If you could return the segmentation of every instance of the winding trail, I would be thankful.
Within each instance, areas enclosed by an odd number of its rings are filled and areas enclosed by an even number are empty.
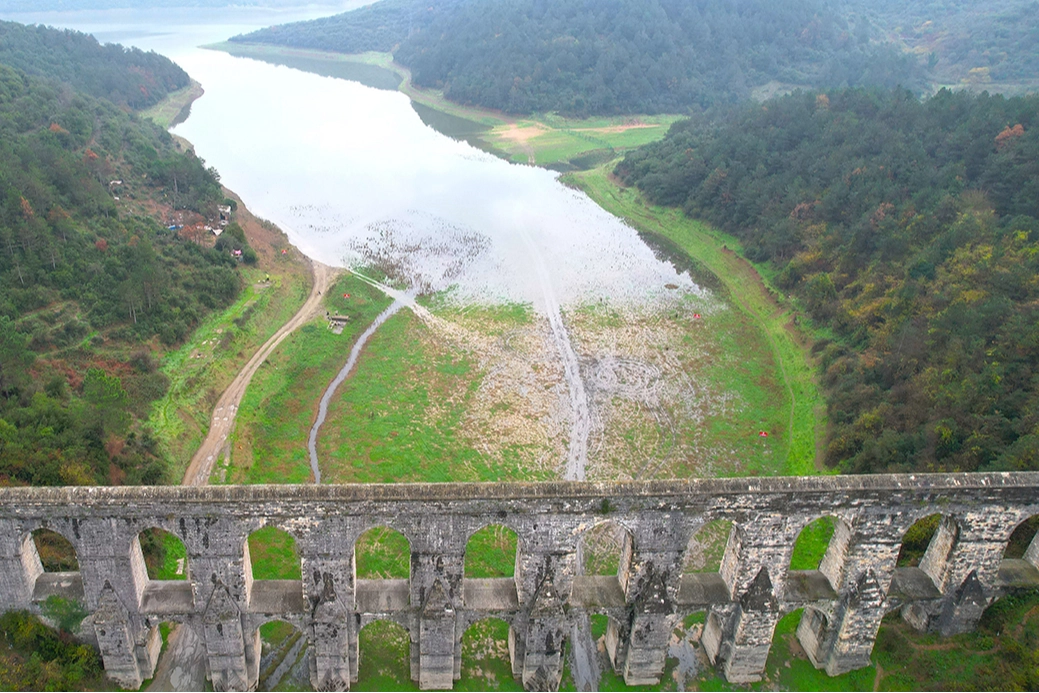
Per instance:
[[[320,429],[327,417],[329,403],[338,388],[346,379],[356,363],[361,351],[368,340],[383,323],[405,306],[404,302],[398,299],[378,315],[369,326],[359,337],[352,348],[346,363],[329,385],[321,397],[317,418],[310,431],[308,439],[308,447],[310,463],[315,484],[319,484],[321,480],[317,450],[317,437]]]
[[[295,330],[321,311],[323,295],[335,280],[342,270],[311,260],[313,283],[310,294],[298,312],[261,346],[249,360],[222,394],[215,406],[208,434],[194,455],[184,475],[182,485],[199,486],[207,484],[215,463],[228,444],[228,437],[233,428],[236,414],[249,382],[258,369],[280,343]]]

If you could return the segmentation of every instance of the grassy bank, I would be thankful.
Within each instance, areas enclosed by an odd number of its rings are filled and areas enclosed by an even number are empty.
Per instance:
[[[190,85],[174,92],[169,93],[162,101],[147,109],[140,112],[141,116],[152,120],[163,129],[167,129],[183,121],[187,118],[191,104],[204,93],[202,87],[198,82],[192,81]]]
[[[617,154],[662,138],[672,123],[680,119],[679,115],[636,115],[572,119],[553,114],[537,114],[527,117],[512,117],[498,111],[460,105],[445,98],[441,90],[419,88],[412,85],[410,70],[394,61],[392,54],[375,52],[351,55],[270,45],[223,42],[205,47],[238,56],[251,58],[320,74],[358,81],[377,88],[396,88],[417,103],[459,120],[446,124],[432,118],[428,123],[451,137],[463,133],[475,144],[510,161],[563,169],[583,169],[614,158]],[[380,75],[372,69],[383,70]]]
[[[355,339],[391,301],[380,292],[352,275],[343,276],[326,298],[326,310],[351,316],[343,333],[337,336],[319,319],[305,325],[288,337],[256,373],[243,398],[232,440],[231,467],[214,469],[218,478],[229,483],[261,484],[266,483],[308,483],[311,477],[306,441],[321,394],[342,366]]]
[[[766,283],[758,271],[742,257],[742,249],[735,239],[700,222],[688,218],[681,211],[647,204],[636,190],[620,187],[610,176],[613,164],[608,164],[589,171],[567,174],[564,181],[583,189],[598,205],[643,231],[669,239],[702,264],[718,278],[733,304],[756,322],[767,338],[786,389],[786,401],[781,405],[788,411],[787,424],[789,447],[786,456],[786,473],[796,475],[811,474],[817,471],[818,447],[825,431],[825,415],[824,402],[814,376],[814,370],[806,342],[795,324],[795,314]]]
[[[179,480],[208,429],[213,408],[219,396],[250,357],[273,333],[297,311],[309,291],[309,282],[302,272],[270,272],[271,284],[265,282],[267,271],[260,269],[248,269],[243,272],[246,284],[238,300],[226,310],[210,316],[181,347],[165,356],[161,369],[171,381],[165,396],[153,405],[149,423],[165,455],[171,462],[170,479]]]

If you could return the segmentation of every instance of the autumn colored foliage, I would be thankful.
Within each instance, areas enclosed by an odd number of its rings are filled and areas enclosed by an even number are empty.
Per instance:
[[[759,105],[746,105],[720,125],[691,121],[676,125],[665,140],[628,155],[616,170],[624,182],[639,186],[653,201],[681,207],[738,235],[749,258],[772,265],[779,289],[794,295],[819,335],[814,348],[830,411],[826,463],[850,472],[915,471],[1039,470],[1039,207],[1039,97],[1008,98],[944,91],[922,102],[906,91],[843,90],[825,94],[798,93]]]

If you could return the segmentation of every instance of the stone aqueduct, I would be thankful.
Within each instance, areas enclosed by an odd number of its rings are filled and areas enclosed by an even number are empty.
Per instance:
[[[123,686],[135,688],[154,671],[159,647],[158,622],[187,622],[204,640],[210,678],[216,691],[252,689],[259,678],[259,625],[276,618],[297,625],[308,640],[309,672],[315,689],[348,689],[358,670],[358,632],[370,621],[389,618],[410,634],[412,676],[423,689],[450,689],[460,670],[461,636],[469,624],[490,615],[508,621],[512,670],[528,689],[554,689],[560,684],[563,644],[578,613],[603,613],[610,617],[605,646],[613,665],[629,684],[656,682],[662,674],[671,628],[688,614],[706,612],[702,642],[710,658],[732,682],[754,681],[762,674],[778,619],[793,609],[804,608],[797,636],[814,665],[834,675],[868,665],[881,618],[896,608],[915,627],[950,634],[972,630],[986,605],[1009,588],[1039,585],[1039,539],[1033,539],[1023,559],[1004,559],[1004,550],[1014,528],[1039,512],[1039,473],[899,475],[597,483],[69,488],[10,488],[0,490],[0,608],[31,609],[50,594],[77,596],[85,604],[109,676]],[[412,545],[409,580],[360,580],[355,578],[354,545],[362,531],[382,525],[402,532]],[[515,578],[469,579],[463,573],[466,539],[486,525],[506,525],[518,534]],[[270,524],[291,533],[298,543],[302,581],[253,581],[246,536]],[[174,532],[186,545],[190,572],[187,581],[149,580],[137,537],[148,527]],[[617,576],[581,575],[581,536],[604,520],[621,525],[627,533]],[[719,573],[684,575],[682,559],[693,533],[717,518],[733,522]],[[810,521],[831,515],[837,526],[818,571],[789,570],[795,538]],[[40,527],[62,533],[78,552],[79,573],[44,573],[31,533]],[[918,568],[896,566],[904,532],[916,521],[937,512],[943,518]]]

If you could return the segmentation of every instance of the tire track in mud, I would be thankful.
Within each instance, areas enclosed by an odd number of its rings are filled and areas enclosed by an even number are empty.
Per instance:
[[[376,331],[379,327],[406,305],[403,301],[396,299],[392,304],[378,315],[369,326],[359,337],[353,346],[346,363],[329,385],[321,397],[317,418],[310,431],[308,439],[309,458],[315,484],[319,484],[321,480],[317,450],[317,438],[320,429],[327,417],[329,403],[332,397],[340,386],[347,378],[354,367],[362,349],[368,340]]]
[[[526,231],[521,231],[522,238],[528,247],[544,300],[544,305],[550,328],[564,368],[564,377],[570,393],[571,428],[568,446],[568,457],[564,475],[565,480],[584,480],[585,476],[589,439],[592,423],[587,394],[581,376],[579,360],[572,346],[569,335],[563,320],[559,303],[555,295],[547,268],[533,240]]]

